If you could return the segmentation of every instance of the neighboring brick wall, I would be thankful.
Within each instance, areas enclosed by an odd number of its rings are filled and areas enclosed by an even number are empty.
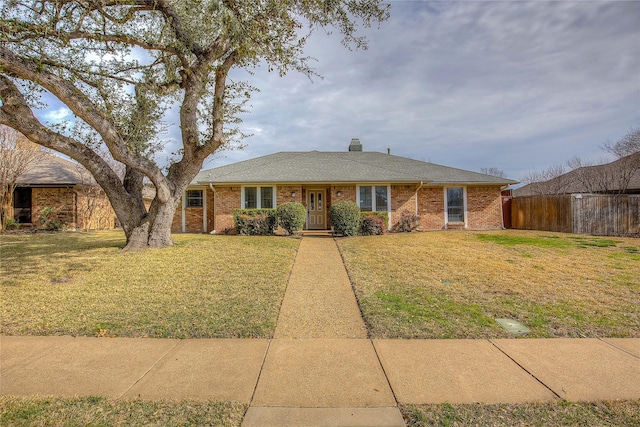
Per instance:
[[[40,216],[46,207],[56,209],[55,215],[58,221],[70,228],[77,228],[76,203],[76,194],[72,189],[66,188],[33,188],[32,193],[32,223],[35,228],[41,228],[43,224],[40,221]]]
[[[418,192],[418,213],[420,220],[419,230],[438,230],[444,228],[444,189],[441,187],[423,187]]]
[[[389,225],[393,228],[400,218],[400,213],[403,211],[407,211],[412,214],[416,214],[416,193],[415,191],[416,187],[411,185],[397,185],[395,186],[391,185],[391,216],[389,219]]]
[[[114,228],[116,223],[116,215],[110,204],[108,199],[102,190],[98,187],[76,187],[77,201],[77,214],[78,228],[84,230],[101,230]]]
[[[467,187],[467,218],[468,228],[475,229],[496,229],[502,227],[501,192],[499,187]]]

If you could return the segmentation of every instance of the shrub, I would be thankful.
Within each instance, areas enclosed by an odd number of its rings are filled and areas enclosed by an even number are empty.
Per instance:
[[[403,210],[400,215],[400,219],[394,226],[393,230],[396,232],[411,232],[416,230],[419,225],[419,217],[416,215],[409,212],[410,211]]]
[[[276,209],[236,209],[233,214],[235,227],[238,233],[242,235],[269,235],[274,233],[276,226]]]
[[[329,211],[331,223],[335,232],[344,236],[356,236],[360,228],[361,216],[360,210],[356,203],[348,201],[342,201],[334,204],[330,207]]]
[[[360,233],[363,235],[380,235],[384,233],[385,227],[384,221],[379,217],[375,215],[368,215],[362,219],[360,229]]]
[[[5,224],[5,229],[7,230],[11,230],[18,229],[20,225],[19,222],[12,218],[7,218]]]
[[[53,231],[58,231],[62,229],[66,228],[66,224],[58,218],[58,209],[50,207],[46,207],[39,213],[39,219],[41,226],[44,230]]]
[[[288,234],[292,234],[301,230],[304,225],[306,217],[306,209],[301,203],[295,202],[288,202],[282,204],[277,207],[276,212],[277,222]]]
[[[389,220],[388,212],[384,211],[377,212],[371,211],[361,211],[361,223],[366,217],[370,216],[374,216],[382,220],[384,224],[384,230],[388,230]]]

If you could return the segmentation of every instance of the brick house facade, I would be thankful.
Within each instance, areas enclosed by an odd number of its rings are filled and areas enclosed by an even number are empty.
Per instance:
[[[502,214],[500,192],[500,187],[490,186],[464,186],[466,198],[465,222],[446,222],[445,187],[418,187],[407,185],[391,185],[389,209],[390,229],[398,222],[402,211],[417,213],[419,220],[419,231],[451,229],[502,229]],[[209,187],[200,187],[206,200],[206,206],[198,207],[179,206],[175,214],[172,228],[172,232],[203,233],[223,233],[234,228],[233,211],[242,206],[241,187],[214,186],[213,190]],[[351,201],[357,203],[356,190],[358,186],[336,185],[327,185],[325,189],[327,196],[323,211],[326,212],[326,229],[330,228],[328,216],[328,208],[337,201]],[[308,201],[306,188],[302,185],[274,185],[277,204],[293,201],[302,203],[307,209]],[[318,189],[319,185],[314,185],[314,190]]]
[[[274,208],[283,203],[292,201],[302,203],[307,210],[306,229],[327,229],[331,227],[328,215],[329,206],[342,201],[352,201],[365,211],[385,211],[389,218],[389,228],[393,228],[404,210],[419,217],[419,230],[466,229],[493,229],[502,228],[501,190],[515,181],[381,153],[363,152],[359,139],[353,139],[347,152],[283,152],[203,171],[194,179],[175,215],[173,225],[173,232],[225,232],[233,228],[233,211],[242,208]]]

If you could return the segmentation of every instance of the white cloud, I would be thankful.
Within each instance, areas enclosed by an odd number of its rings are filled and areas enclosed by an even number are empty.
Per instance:
[[[44,116],[47,121],[54,123],[58,123],[62,121],[71,117],[72,115],[71,111],[66,107],[61,107],[51,110],[47,110]]]

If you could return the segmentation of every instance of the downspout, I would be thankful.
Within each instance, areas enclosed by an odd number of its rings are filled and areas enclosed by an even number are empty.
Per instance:
[[[420,181],[420,185],[419,186],[415,191],[416,196],[415,201],[415,215],[418,216],[419,216],[418,205],[418,192],[424,185],[423,181]]]
[[[215,208],[217,199],[216,195],[216,191],[212,183],[209,183],[209,187],[210,187],[214,195],[213,208],[213,220],[214,224],[213,225],[213,230],[209,233],[211,234],[215,234],[216,232],[216,219],[217,221],[216,214],[216,210]]]

